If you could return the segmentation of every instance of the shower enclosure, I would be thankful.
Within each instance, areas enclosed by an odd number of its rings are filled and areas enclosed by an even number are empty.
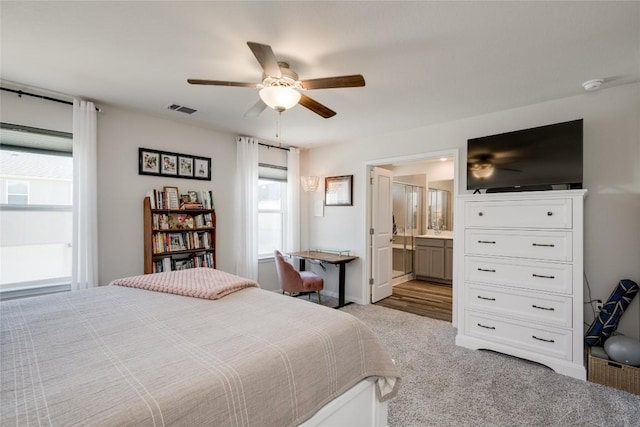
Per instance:
[[[395,279],[413,274],[413,262],[414,238],[418,235],[424,234],[424,188],[414,185],[396,182],[394,182],[392,190],[393,200],[393,234],[392,277]]]

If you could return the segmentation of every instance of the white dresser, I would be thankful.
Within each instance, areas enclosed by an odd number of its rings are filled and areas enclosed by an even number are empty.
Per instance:
[[[459,196],[456,211],[461,215],[464,237],[455,265],[463,270],[457,283],[459,303],[457,345],[475,349],[489,349],[544,364],[559,373],[584,380],[586,376],[584,358],[583,329],[583,207],[586,190],[552,191],[485,194]]]

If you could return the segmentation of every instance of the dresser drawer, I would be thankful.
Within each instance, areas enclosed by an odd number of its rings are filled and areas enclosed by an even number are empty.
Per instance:
[[[549,229],[553,228],[568,229],[572,228],[572,199],[557,199],[555,200],[512,200],[469,202],[465,204],[465,223],[467,227],[540,228]]]
[[[465,234],[465,254],[503,256],[558,261],[572,261],[572,233],[564,231],[531,231],[466,229]]]
[[[572,327],[572,299],[567,297],[542,294],[484,285],[465,283],[465,289],[466,307],[474,310],[489,311],[493,314],[539,323],[543,323],[553,326],[568,328]]]
[[[573,281],[573,267],[569,264],[561,264],[546,262],[471,256],[465,256],[465,281],[500,285],[520,288],[526,290],[552,292],[570,295],[573,293],[572,285]]]
[[[494,342],[566,360],[572,360],[572,338],[570,330],[558,329],[551,327],[538,326],[525,322],[465,310],[465,329],[468,335]]]

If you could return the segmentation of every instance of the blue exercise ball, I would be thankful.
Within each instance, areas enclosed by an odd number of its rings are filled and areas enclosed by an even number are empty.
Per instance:
[[[640,366],[640,341],[638,340],[621,335],[616,335],[606,339],[604,346],[605,351],[612,360],[633,366]]]

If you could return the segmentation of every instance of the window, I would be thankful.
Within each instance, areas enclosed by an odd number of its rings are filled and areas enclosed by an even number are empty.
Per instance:
[[[0,131],[0,266],[0,292],[12,289],[68,284],[71,276],[72,198],[73,161],[71,153],[72,141],[70,134],[1,123]]]
[[[286,182],[267,179],[260,179],[258,185],[258,253],[260,258],[272,257],[275,249],[282,250],[285,225],[286,189]]]
[[[287,159],[288,151],[274,147],[259,145],[258,215],[258,258],[273,258],[275,249],[284,251],[286,223],[287,189]]]
[[[7,180],[7,204],[29,204],[29,181],[23,181]]]

